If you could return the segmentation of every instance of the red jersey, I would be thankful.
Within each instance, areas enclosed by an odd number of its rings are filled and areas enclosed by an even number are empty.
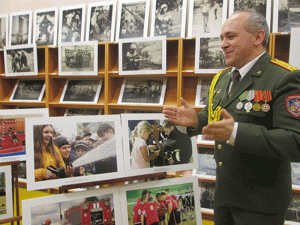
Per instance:
[[[144,205],[139,203],[135,205],[132,212],[133,220],[134,223],[141,223],[141,216],[143,211]]]
[[[164,210],[167,210],[167,205],[166,201],[159,201],[158,205],[159,204],[158,210],[162,212],[160,212],[159,211],[158,216],[161,216],[165,214],[167,212]]]
[[[151,202],[152,203],[148,203],[144,205],[143,215],[146,217],[146,224],[149,225],[147,224],[152,224],[156,222],[159,222],[158,213],[157,214],[158,205],[157,203]]]
[[[167,196],[166,199],[167,205],[170,204],[172,205],[172,211],[178,209],[178,205],[176,201],[170,196]]]
[[[175,195],[171,195],[171,196],[175,201],[179,202],[180,201]]]

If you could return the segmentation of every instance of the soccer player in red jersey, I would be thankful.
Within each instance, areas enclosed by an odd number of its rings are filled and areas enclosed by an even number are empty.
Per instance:
[[[142,215],[144,207],[144,205],[147,201],[147,197],[145,196],[143,196],[140,201],[140,203],[135,204],[135,205],[132,212],[133,222],[134,225],[141,225],[145,223],[142,223]]]
[[[146,224],[149,225],[159,225],[158,210],[158,205],[151,196],[150,198],[149,196],[148,201],[149,202],[144,205],[143,215],[145,216],[146,220]],[[142,225],[144,225],[143,223]]]

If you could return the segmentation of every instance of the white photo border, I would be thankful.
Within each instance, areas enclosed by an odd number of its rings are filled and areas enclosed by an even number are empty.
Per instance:
[[[300,63],[298,59],[297,61],[300,52],[300,48],[299,44],[300,38],[300,27],[293,27],[292,29],[291,27],[290,41],[289,58],[289,64],[290,64],[298,68],[300,68]]]
[[[107,1],[95,3],[89,3],[88,6],[87,19],[86,36],[85,40],[88,41],[93,41],[91,40],[90,40],[89,35],[91,27],[90,28],[91,18],[91,12],[93,7],[102,6],[108,6],[108,5],[112,7],[112,16],[111,21],[110,36],[109,41],[111,42],[113,42],[115,39],[115,33],[116,15],[116,1],[114,0],[112,1]],[[99,43],[102,41],[98,41]],[[104,41],[107,42],[109,42],[108,41]]]
[[[5,75],[8,76],[25,76],[38,75],[38,71],[37,58],[38,58],[37,53],[37,48],[36,44],[30,44],[26,45],[20,45],[8,46],[4,47],[4,51],[5,69]],[[32,56],[33,63],[32,61],[33,67],[33,71],[27,72],[18,72],[8,71],[12,69],[13,68],[7,69],[9,68],[8,57],[7,51],[16,50],[21,50],[24,49],[32,49],[33,58]]]
[[[90,102],[82,101],[65,101],[64,98],[70,81],[94,81],[94,84],[96,81],[92,79],[68,79],[65,84],[60,100],[60,103],[64,103],[81,104],[96,104],[98,102],[100,95],[103,84],[103,78],[102,78],[98,80],[98,84],[96,92],[94,98],[94,100]]]
[[[4,47],[5,46],[8,46],[9,44],[9,15],[7,14],[1,14],[0,17],[1,21],[3,19],[5,19],[5,27],[4,29],[5,33],[4,37],[5,35],[5,45],[4,45],[3,46],[2,48],[0,48],[1,49],[5,48]]]
[[[200,202],[200,191],[198,183],[198,178],[194,176],[190,177],[186,177],[176,178],[165,179],[156,181],[151,181],[142,183],[134,184],[127,185],[122,188],[120,188],[120,203],[122,206],[127,208],[128,203],[126,193],[130,191],[140,190],[144,190],[146,189],[151,191],[152,188],[160,188],[163,190],[167,188],[167,190],[170,186],[174,186],[184,184],[192,184],[193,188],[194,199],[195,205],[195,213],[196,217],[195,220],[197,225],[201,225],[202,223],[202,218]],[[122,210],[122,224],[125,225],[129,225],[128,220],[128,218],[132,215],[128,215],[128,210]],[[155,197],[153,194],[153,198],[155,199]]]
[[[26,167],[27,177],[27,190],[35,190],[51,188],[65,186],[63,185],[77,184],[91,182],[114,179],[124,177],[123,151],[122,150],[122,130],[121,126],[120,115],[99,115],[95,116],[85,116],[77,117],[75,121],[73,117],[60,117],[38,118],[25,118],[26,126],[26,135],[27,163]],[[114,122],[116,149],[119,151],[116,151],[117,168],[117,172],[112,172],[89,175],[90,176],[81,176],[71,177],[49,180],[35,181],[34,150],[34,126],[41,125],[49,124],[58,126],[69,127],[72,132],[76,133],[72,136],[77,136],[77,128],[77,124],[84,123],[99,123],[102,122]],[[95,156],[90,159],[95,161]],[[78,163],[75,165],[73,161],[74,168]],[[89,157],[85,154],[85,158]],[[70,128],[71,126],[75,129]],[[89,151],[96,150],[94,149]]]
[[[120,201],[119,190],[115,187],[112,187],[108,188],[102,188],[97,190],[93,190],[81,191],[73,193],[62,194],[51,196],[37,198],[31,199],[22,200],[22,209],[23,215],[22,219],[24,224],[33,224],[32,217],[31,219],[32,213],[32,209],[36,207],[46,208],[51,204],[61,203],[66,202],[80,200],[84,200],[85,198],[97,196],[104,196],[111,195],[113,196],[114,210],[114,217],[116,224],[121,224],[121,206]]]
[[[32,11],[23,11],[21,12],[15,12],[10,14],[10,24],[9,33],[10,31],[9,38],[9,46],[14,46],[27,44],[31,44],[32,38]],[[12,36],[13,26],[16,26],[13,23],[13,18],[16,16],[21,16],[24,15],[28,15],[29,20],[28,23],[28,39],[27,43],[21,44],[12,45]]]
[[[133,104],[136,105],[163,105],[166,91],[167,82],[167,78],[143,78],[137,77],[135,78],[127,78],[123,79],[123,82],[121,87],[120,94],[118,100],[118,104],[122,104],[129,105]],[[148,103],[130,102],[124,102],[122,101],[124,94],[127,82],[131,80],[136,81],[152,80],[156,80],[161,81],[163,82],[160,99],[158,103]]]
[[[15,86],[12,94],[9,101],[16,102],[41,102],[45,93],[46,86],[45,82],[46,81],[41,79],[33,80],[29,80],[22,79],[18,80]],[[43,87],[41,88],[40,93],[37,99],[32,100],[30,99],[15,99],[15,95],[19,85],[21,81],[44,81]]]
[[[131,176],[149,174],[157,173],[162,172],[166,172],[186,170],[197,168],[198,164],[197,152],[197,148],[196,137],[192,137],[190,138],[192,146],[192,154],[193,162],[184,164],[153,167],[141,169],[132,169],[131,164],[130,141],[129,121],[134,121],[147,120],[145,121],[154,120],[158,120],[162,123],[166,119],[162,113],[141,113],[139,114],[121,114],[122,125],[123,135],[123,142],[124,162],[125,172],[127,176]]]
[[[62,76],[69,76],[67,75],[76,76],[87,76],[92,75],[97,76],[98,74],[98,42],[96,41],[90,41],[88,42],[67,42],[59,43],[58,46],[58,51],[59,61],[58,59],[59,65],[58,64],[59,71],[59,75]],[[93,62],[93,70],[87,71],[81,71],[77,70],[73,71],[64,71],[62,70],[63,64],[63,56],[62,58],[63,53],[63,49],[69,47],[75,47],[76,49],[76,46],[82,47],[87,46],[93,47],[93,58],[92,56]]]
[[[5,193],[6,199],[6,214],[0,216],[1,221],[3,219],[12,218],[13,216],[13,195],[12,178],[12,167],[10,166],[4,166],[0,168],[0,173],[3,172],[5,173],[5,189],[6,195]]]
[[[39,9],[34,11],[33,28],[33,43],[36,43],[37,41],[38,32],[37,25],[37,15],[40,13],[45,13],[50,12],[48,13],[54,12],[54,19],[53,34],[53,40],[52,44],[51,44],[47,46],[54,47],[57,45],[58,25],[58,7],[51,7],[53,8]],[[37,44],[37,46],[41,46],[39,45]]]

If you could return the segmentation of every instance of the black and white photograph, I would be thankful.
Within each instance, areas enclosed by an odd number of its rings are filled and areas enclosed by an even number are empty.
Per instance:
[[[195,73],[210,73],[214,74],[219,72],[221,69],[225,69],[227,66],[225,62],[225,56],[221,48],[222,41],[220,37],[218,36],[198,36],[200,37],[196,37],[195,68]]]
[[[162,113],[142,113],[138,114],[121,114],[123,134],[123,142],[124,160],[125,172],[129,175],[135,175],[148,174],[165,171],[176,171],[192,169],[198,166],[196,137],[189,137],[186,132],[186,128],[170,122],[166,119]]]
[[[86,5],[84,4],[80,4],[80,5],[60,7],[60,14],[59,31],[58,42],[80,42],[84,41],[85,17],[86,17],[85,12],[86,14]]]
[[[103,109],[84,108],[67,108],[65,112],[64,116],[80,116],[97,115],[102,115],[103,113]]]
[[[34,11],[33,34],[33,43],[36,43],[38,47],[39,46],[56,46],[57,44],[58,22],[58,9],[59,8],[56,7],[52,8],[42,9],[36,10]]]
[[[29,76],[34,75],[38,75],[37,58],[37,48],[36,44],[32,44],[28,45],[10,46],[4,47],[5,72],[5,76],[23,76],[27,75]]]
[[[110,187],[111,188],[105,188],[101,187],[101,189],[84,191],[50,196],[31,199],[22,200],[22,210],[23,214],[22,220],[24,224],[37,225],[45,225],[80,224],[99,225],[104,224],[108,225],[117,224],[121,224],[121,209],[119,201],[119,196],[118,189]]]
[[[45,91],[45,80],[39,79],[41,80],[31,80],[33,79],[28,80],[24,80],[20,79],[22,80],[18,80],[16,84],[12,94],[10,98],[10,101],[39,102],[41,102],[43,98]]]
[[[86,41],[110,42],[114,42],[115,33],[116,11],[116,1],[115,0],[111,1],[107,1],[95,3],[91,3],[88,5],[87,22],[86,37]]]
[[[219,35],[221,32],[222,25],[227,18],[227,8],[228,10],[227,0],[189,0],[188,19],[188,37],[196,37],[204,34]]]
[[[59,70],[59,75],[81,75],[85,76],[90,75],[98,75],[98,41],[91,41],[89,42],[63,43],[59,43],[58,47],[59,65],[58,64]]]
[[[295,225],[300,223],[300,194],[295,192],[292,195],[292,200],[288,208],[285,219],[285,224],[289,224],[291,225],[295,224]]]
[[[155,37],[128,39],[124,39],[119,41],[119,75],[134,75],[157,74],[166,74],[166,36],[161,36],[159,37]]]
[[[200,201],[200,191],[197,178],[193,176],[194,177],[183,177],[166,179],[162,181],[152,181],[135,184],[127,185],[120,188],[120,203],[122,206],[122,225],[155,224],[198,225],[202,225],[202,219]],[[140,223],[143,219],[146,223]]]
[[[290,41],[289,58],[289,64],[290,64],[298,68],[300,68],[300,61],[298,57],[300,53],[300,27],[293,27],[291,28],[290,37]]]
[[[10,46],[15,45],[20,45],[31,44],[32,28],[32,11],[25,11],[23,12],[11,13],[10,16],[10,26],[9,33],[10,31],[9,44]]]
[[[27,190],[35,190],[55,187],[59,187],[63,185],[108,180],[123,177],[124,173],[122,143],[122,135],[120,115],[98,115],[96,116],[83,116],[75,118],[71,117],[28,118],[25,119],[26,127],[26,135],[27,163],[26,167],[27,177]],[[47,150],[44,146],[47,145]]]
[[[97,80],[93,79],[89,79],[85,80],[81,79],[76,80],[74,79],[68,79],[64,87],[63,92],[61,96],[60,102],[63,103],[75,103],[92,104],[96,104],[98,101],[100,93],[102,87],[103,79],[99,79]]]
[[[1,166],[0,171],[0,220],[9,218],[13,217],[13,196],[12,181],[12,177],[11,166]]]
[[[118,101],[118,104],[124,104],[145,105],[163,105],[166,89],[167,82],[167,78],[140,78],[125,78],[123,81]]]
[[[198,166],[194,173],[193,175],[195,175],[202,178],[208,178],[215,179],[216,177],[216,163],[214,157],[214,148],[209,148],[199,147],[198,150]]]
[[[151,36],[165,36],[168,38],[185,37],[186,23],[186,18],[187,0],[168,0],[170,1],[162,0],[155,0],[152,4],[152,15],[151,32]]]
[[[209,96],[209,91],[211,82],[213,78],[214,77],[204,77],[200,76],[202,77],[198,77],[197,88],[196,92],[195,105],[197,107],[205,107],[207,104],[208,106]]]
[[[212,213],[214,212],[213,207],[214,209],[214,203],[215,187],[215,183],[211,182],[200,181],[200,197],[201,211],[203,212],[207,212]]]
[[[273,33],[282,32],[291,32],[291,28],[300,27],[300,1],[298,0],[274,0],[273,5]]]
[[[9,22],[9,18],[8,14],[3,14],[1,15],[0,16],[0,49],[3,49],[5,45],[6,47],[8,44],[8,32]]]
[[[244,1],[236,0],[229,0],[229,16],[234,12],[240,10],[249,10],[253,9],[261,13],[266,19],[270,29],[271,27],[271,22],[270,24],[271,16],[271,8],[272,10],[271,4],[272,4],[271,0],[262,0],[258,1],[254,0],[248,0]]]
[[[119,0],[118,11],[117,21],[116,34],[116,40],[128,38],[132,38],[147,37],[148,27],[149,22],[150,0]]]

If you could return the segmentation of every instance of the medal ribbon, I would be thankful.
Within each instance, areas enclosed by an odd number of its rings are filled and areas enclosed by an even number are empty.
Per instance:
[[[255,97],[255,91],[254,90],[250,90],[249,92],[248,90],[248,94],[246,98],[249,102]]]
[[[253,100],[256,102],[258,102],[262,101],[263,97],[262,91],[261,90],[257,90],[256,92],[255,90],[255,96]]]
[[[271,91],[263,91],[263,100],[265,103],[271,101],[272,100]]]
[[[245,101],[248,94],[248,91],[246,91],[242,93],[239,97],[240,101],[242,102],[244,99]]]

